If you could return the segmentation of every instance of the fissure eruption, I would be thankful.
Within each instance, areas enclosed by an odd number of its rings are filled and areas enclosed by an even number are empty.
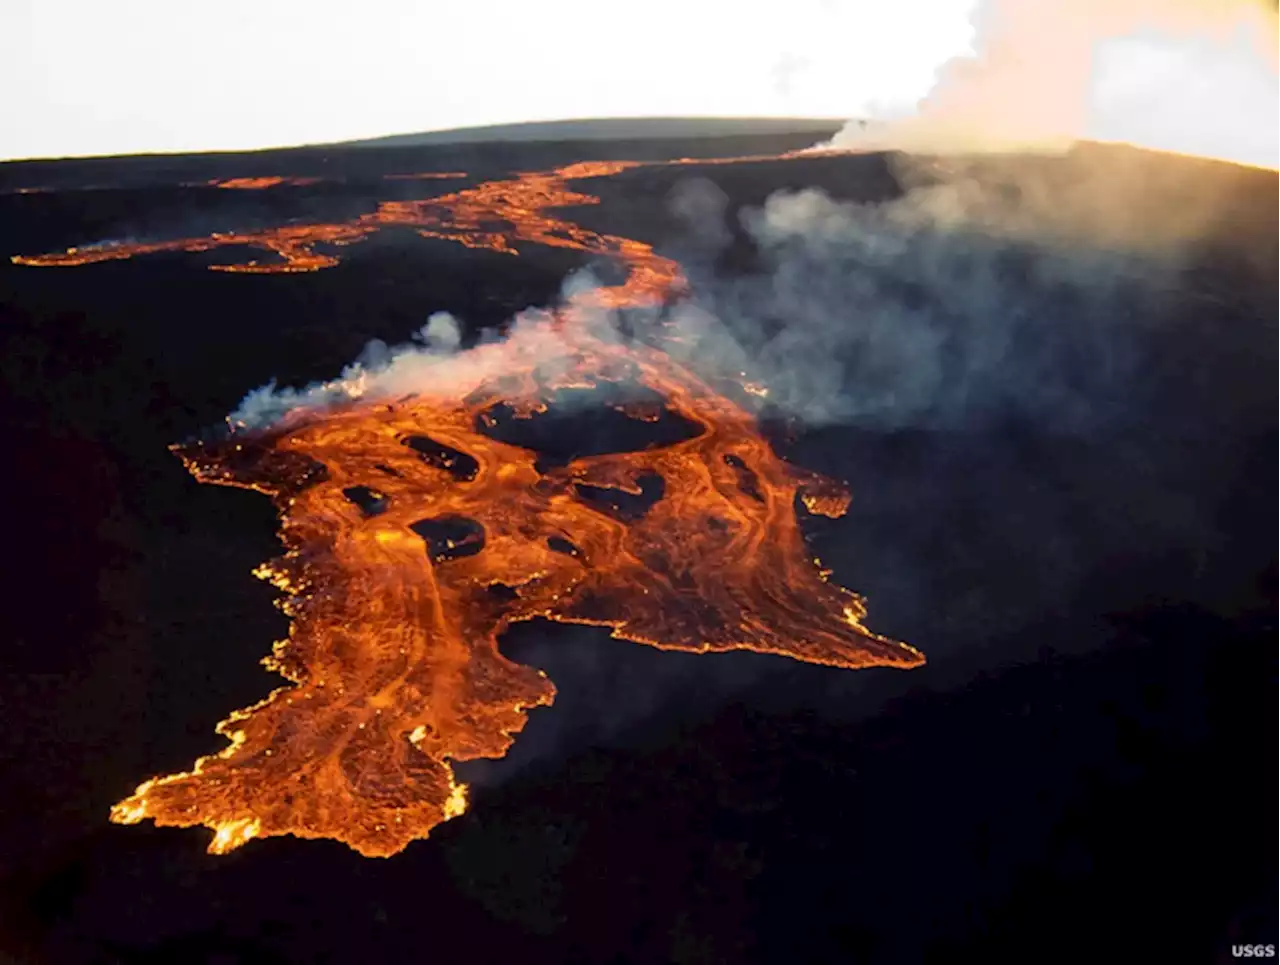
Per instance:
[[[680,268],[639,241],[594,232],[553,216],[549,209],[599,202],[566,182],[614,173],[632,162],[607,162],[521,175],[421,201],[388,201],[352,223],[302,226],[149,245],[123,245],[23,260],[29,264],[79,264],[164,250],[198,251],[245,243],[278,253],[280,263],[219,266],[232,271],[307,271],[335,263],[315,245],[350,243],[387,224],[413,225],[424,235],[511,254],[532,243],[610,256],[628,270],[621,284],[577,292],[552,311],[523,315],[506,338],[431,360],[410,392],[353,377],[336,386],[331,406],[297,406],[264,429],[236,423],[222,440],[174,446],[189,470],[203,482],[250,488],[269,495],[279,512],[284,553],[256,572],[282,590],[291,631],[264,662],[288,683],[217,726],[231,744],[184,772],[149,780],[112,810],[113,821],[211,827],[215,853],[270,834],[339,839],[366,856],[390,856],[466,808],[466,790],[454,777],[452,762],[503,756],[531,708],[551,703],[556,689],[543,672],[505,659],[497,642],[509,625],[536,618],[609,627],[614,637],[665,649],[698,652],[749,650],[843,668],[920,665],[919,651],[866,629],[862,598],[834,584],[806,547],[797,511],[840,517],[850,498],[841,485],[783,462],[763,437],[746,393],[737,402],[654,343],[608,337],[599,324],[602,311],[657,305],[682,289]],[[550,462],[502,431],[546,415],[564,393],[595,391],[634,430],[635,444]],[[682,427],[675,442],[644,442],[644,429],[666,421]]]

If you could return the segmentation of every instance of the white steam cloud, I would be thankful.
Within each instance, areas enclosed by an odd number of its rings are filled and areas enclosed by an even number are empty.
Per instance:
[[[1277,23],[1274,5],[1256,0],[983,0],[972,15],[976,36],[974,49],[943,64],[932,89],[911,113],[863,118],[849,123],[826,147],[944,153],[1015,150],[1061,150],[1080,139],[1125,143],[1267,167],[1280,165],[1280,102],[1276,49]]]
[[[321,409],[362,398],[379,398],[419,391],[432,384],[430,375],[444,373],[446,362],[454,357],[462,338],[462,329],[457,319],[447,312],[436,312],[429,316],[427,323],[411,335],[411,342],[393,347],[378,339],[369,342],[355,362],[345,367],[338,379],[310,384],[302,389],[278,388],[274,380],[248,393],[228,419],[233,426],[256,428],[267,427],[296,409]]]
[[[375,402],[392,400],[411,395],[452,404],[484,385],[508,375],[537,368],[546,376],[554,375],[556,364],[575,365],[574,349],[549,322],[550,316],[545,309],[530,308],[515,316],[503,334],[485,330],[476,344],[464,350],[461,322],[448,312],[435,312],[407,343],[392,346],[379,339],[370,340],[355,361],[345,367],[336,379],[312,383],[303,388],[278,387],[275,379],[247,394],[227,420],[233,428],[264,429],[281,421],[284,417],[301,410],[320,411],[356,401]],[[613,339],[618,337],[612,326],[617,317],[606,310],[579,310],[579,316],[598,338]],[[600,286],[591,272],[573,273],[563,284],[561,298],[566,301]]]

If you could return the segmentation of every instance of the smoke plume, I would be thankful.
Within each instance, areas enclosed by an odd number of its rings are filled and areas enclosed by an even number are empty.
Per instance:
[[[840,424],[880,429],[952,427],[1016,414],[1057,431],[1083,433],[1133,408],[1151,376],[1150,349],[1181,293],[1183,276],[1211,246],[1212,239],[1242,223],[1241,199],[1224,165],[1189,160],[1173,163],[1131,149],[1083,146],[1065,157],[990,156],[971,158],[890,157],[901,194],[869,203],[843,202],[816,188],[775,193],[761,207],[732,212],[729,198],[709,179],[684,179],[672,188],[667,207],[683,229],[666,251],[680,261],[690,283],[688,296],[666,310],[588,308],[597,278],[587,269],[567,277],[560,293],[604,340],[660,339],[667,352],[702,375],[764,386],[770,412],[808,426]],[[336,379],[294,390],[269,384],[249,393],[229,419],[233,424],[263,428],[296,408],[321,408],[355,399],[394,399],[410,393],[447,400],[510,365],[512,357],[544,369],[570,354],[542,309],[527,309],[502,334],[484,333],[479,344],[463,350],[460,322],[439,312],[403,346],[374,341]],[[724,272],[717,266],[735,236],[746,239],[755,255],[752,270]],[[486,352],[486,343],[502,338],[505,352]]]
[[[949,427],[1012,414],[1031,419],[1054,431],[1086,432],[1134,407],[1153,374],[1150,354],[1156,338],[1167,335],[1184,277],[1239,216],[1224,185],[1234,183],[1221,165],[1188,161],[1173,165],[1141,152],[1095,146],[1062,158],[1007,157],[940,162],[897,157],[902,196],[877,203],[840,202],[817,188],[776,193],[760,208],[743,210],[736,220],[757,255],[753,271],[731,277],[717,269],[717,246],[692,242],[682,253],[693,295],[676,309],[674,322],[681,334],[672,351],[698,369],[764,384],[774,412],[813,425],[836,423],[881,429]],[[672,195],[671,205],[681,220],[705,223],[719,189],[705,182]],[[719,195],[721,217],[730,221],[727,196]]]
[[[1275,7],[1252,0],[983,0],[974,10],[974,52],[943,64],[933,89],[909,116],[850,123],[826,147],[906,152],[894,160],[904,196],[874,204],[841,203],[816,190],[775,194],[761,209],[743,212],[736,227],[759,252],[759,271],[727,282],[710,267],[733,237],[726,199],[709,181],[688,180],[678,185],[669,202],[686,229],[680,245],[694,294],[668,320],[682,336],[672,351],[696,367],[765,383],[775,410],[810,424],[841,422],[918,425],[1011,406],[1081,428],[1108,392],[1136,376],[1135,339],[1144,320],[1157,315],[1183,261],[1205,235],[1233,217],[1197,169],[1160,168],[1126,153],[1076,153],[1056,167],[1036,166],[1026,151],[1066,155],[1080,139],[1126,142],[1266,166],[1278,163]],[[470,379],[496,356],[464,350],[457,320],[437,315],[404,346],[374,342],[337,379],[297,390],[267,385],[249,394],[229,421],[245,426],[267,426],[291,409],[418,392],[448,393],[460,374]],[[555,334],[534,313],[515,319],[505,338],[521,343],[524,358],[555,358]],[[631,312],[625,326],[602,312],[599,334],[621,338],[646,330],[644,312]],[[561,298],[573,301],[594,283],[589,272],[568,279]],[[1016,152],[1007,164],[991,156]]]
[[[248,393],[227,420],[232,426],[255,429],[269,427],[293,410],[320,410],[359,399],[370,400],[393,398],[409,394],[447,398],[457,396],[456,387],[478,379],[487,368],[496,376],[495,359],[483,352],[484,345],[498,339],[494,333],[484,333],[478,345],[467,351],[460,351],[463,335],[462,323],[448,312],[434,312],[407,343],[391,346],[379,339],[370,340],[355,361],[345,367],[336,379],[310,384],[303,388],[278,387],[275,379]],[[555,334],[535,323],[541,313],[531,310],[515,318],[506,338],[515,344],[523,357],[555,356]]]
[[[1269,167],[1280,164],[1280,100],[1278,96],[1275,4],[1243,0],[981,0],[972,17],[977,39],[972,53],[949,60],[939,70],[934,87],[909,115],[859,119],[848,124],[826,147],[853,149],[896,149],[929,153],[1016,150],[1062,150],[1078,139],[1118,142]]]

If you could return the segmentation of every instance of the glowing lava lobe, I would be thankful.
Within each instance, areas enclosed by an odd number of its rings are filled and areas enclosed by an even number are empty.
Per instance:
[[[232,744],[186,773],[148,782],[114,811],[115,820],[215,828],[214,850],[225,850],[256,836],[336,837],[366,855],[391,855],[462,809],[464,798],[449,762],[503,755],[532,707],[551,702],[555,690],[542,672],[510,662],[498,652],[497,638],[510,623],[535,617],[613,627],[613,636],[663,648],[699,652],[747,649],[842,667],[918,665],[918,651],[865,630],[860,599],[828,581],[807,554],[794,509],[798,499],[831,516],[844,511],[838,487],[785,465],[760,436],[752,416],[655,349],[597,343],[571,310],[544,323],[558,328],[555,343],[533,331],[473,350],[494,357],[451,368],[455,381],[397,404],[360,402],[324,413],[297,413],[269,435],[234,434],[220,446],[178,449],[191,471],[203,481],[252,488],[272,495],[281,516],[285,555],[259,571],[291,596],[284,607],[294,623],[267,663],[292,682],[219,726]],[[500,398],[487,373],[524,370],[548,345],[567,346],[578,368],[562,370],[562,383],[581,383],[627,359],[636,382],[664,394],[667,408],[697,427],[696,435],[666,447],[588,456],[540,473],[535,452],[485,435],[485,417],[500,400],[517,412],[536,413],[548,385],[504,377]],[[590,493],[635,493],[656,476],[662,496],[636,515]]]
[[[111,812],[115,821],[213,828],[212,851],[221,853],[260,836],[288,834],[339,839],[365,855],[392,855],[466,807],[465,789],[455,781],[451,762],[503,756],[531,707],[551,703],[555,689],[543,673],[503,658],[496,641],[510,623],[536,618],[612,627],[612,636],[662,648],[700,652],[746,649],[840,667],[914,666],[924,662],[918,650],[867,631],[861,599],[831,583],[807,553],[795,509],[839,517],[849,501],[841,486],[784,464],[762,437],[753,415],[653,345],[600,338],[599,309],[657,303],[684,285],[678,267],[640,242],[591,232],[544,214],[546,208],[599,200],[567,190],[563,179],[611,173],[622,163],[522,176],[419,202],[387,202],[356,225],[297,227],[298,236],[260,238],[296,266],[316,257],[309,238],[352,241],[383,223],[416,224],[431,236],[514,254],[520,242],[560,246],[613,256],[630,270],[624,283],[574,295],[557,313],[528,314],[506,339],[436,361],[414,394],[382,399],[372,387],[338,384],[350,401],[326,410],[296,409],[268,432],[235,431],[220,444],[174,448],[201,481],[251,488],[274,498],[286,553],[257,571],[289,595],[290,634],[265,662],[290,682],[256,705],[234,713],[217,727],[232,743],[184,773],[149,780]],[[665,410],[692,430],[668,445],[582,456],[548,468],[533,449],[494,438],[498,412],[525,420],[545,411],[557,392],[609,384],[622,395],[614,407],[639,424],[659,423]]]

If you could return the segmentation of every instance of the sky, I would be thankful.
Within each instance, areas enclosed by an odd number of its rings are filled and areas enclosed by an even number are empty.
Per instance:
[[[601,3],[596,0],[469,0],[465,3],[402,0],[226,0],[214,5],[165,0],[5,0],[0,5],[0,80],[6,93],[0,125],[0,159],[242,149],[313,143],[478,125],[587,117],[668,116],[780,116],[850,118],[868,110],[897,112],[926,94],[940,65],[972,44],[971,0],[794,0],[748,3],[737,0],[647,0],[642,4]]]

